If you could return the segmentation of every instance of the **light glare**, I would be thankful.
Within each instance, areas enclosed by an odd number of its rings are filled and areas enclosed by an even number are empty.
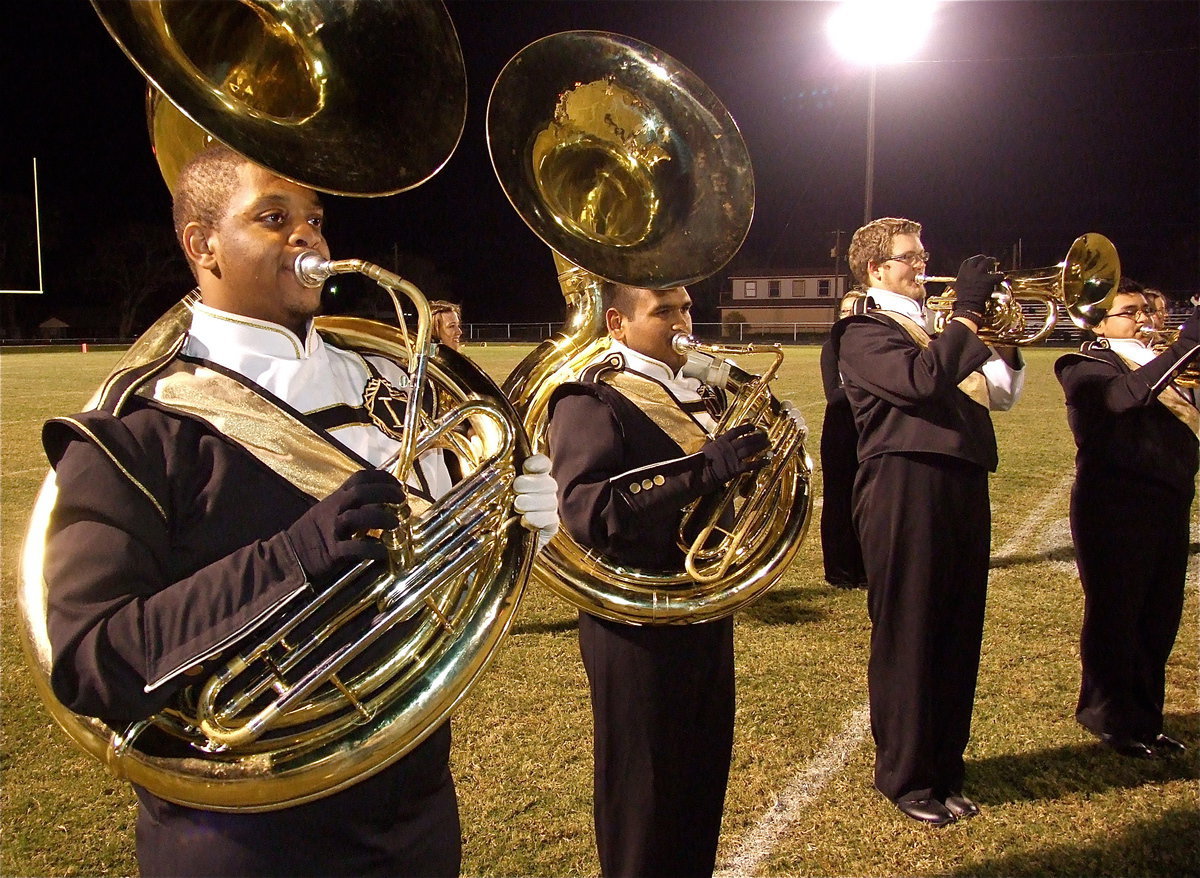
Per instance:
[[[828,20],[827,31],[834,48],[844,57],[862,64],[875,65],[900,62],[910,59],[919,51],[928,35],[937,3],[932,0],[848,0],[837,7]]]

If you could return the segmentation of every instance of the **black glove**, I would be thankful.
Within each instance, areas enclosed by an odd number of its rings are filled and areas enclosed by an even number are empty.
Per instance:
[[[1197,306],[1189,317],[1184,321],[1179,330],[1179,340],[1188,342],[1192,345],[1200,344],[1200,306]]]
[[[372,537],[355,538],[355,534],[370,530],[388,530],[397,527],[398,521],[396,513],[384,504],[401,504],[406,500],[402,485],[390,474],[382,470],[366,469],[352,474],[337,490],[315,505],[284,531],[309,581],[318,581],[337,571],[345,562],[369,559],[386,559],[387,551],[382,542]]]
[[[765,431],[751,424],[744,424],[730,430],[707,443],[701,448],[701,452],[707,459],[711,473],[719,483],[724,483],[742,473],[758,469],[766,463],[766,458],[757,456],[769,448],[769,440]]]
[[[955,294],[954,315],[966,317],[981,324],[987,301],[1003,278],[1003,274],[996,272],[996,259],[981,254],[970,257],[962,263],[953,286]]]

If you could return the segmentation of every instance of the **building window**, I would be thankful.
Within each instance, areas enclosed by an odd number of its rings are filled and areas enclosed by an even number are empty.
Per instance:
[[[831,295],[830,280],[826,279],[822,279],[818,281],[818,297],[828,297]]]
[[[806,283],[804,279],[792,279],[792,297],[806,297]]]
[[[775,298],[780,297],[780,280],[768,280],[768,297]]]
[[[757,298],[757,281],[745,281],[745,298]]]

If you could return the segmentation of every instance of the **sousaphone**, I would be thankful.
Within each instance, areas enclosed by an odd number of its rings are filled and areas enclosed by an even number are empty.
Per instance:
[[[263,621],[250,642],[237,643],[215,675],[183,690],[166,710],[122,730],[70,711],[53,696],[43,561],[45,537],[57,494],[53,471],[47,475],[27,532],[20,599],[23,640],[39,694],[70,737],[114,772],[170,801],[210,810],[263,811],[295,805],[331,794],[374,774],[409,752],[445,720],[480,676],[512,621],[531,565],[536,541],[512,513],[513,481],[530,449],[519,419],[498,387],[468,360],[430,343],[430,308],[419,290],[390,272],[361,260],[328,260],[309,252],[296,260],[297,277],[314,287],[333,274],[355,271],[376,280],[395,304],[400,327],[351,318],[317,318],[319,328],[350,347],[386,355],[405,366],[412,384],[395,472],[403,479],[418,456],[439,449],[457,456],[464,478],[426,510],[416,507],[386,539],[391,562],[351,566],[331,582],[314,584],[312,601]],[[150,81],[150,126],[160,167],[170,185],[189,155],[213,137],[283,177],[318,190],[355,195],[384,195],[417,186],[443,166],[459,141],[465,117],[465,71],[455,31],[442,3],[323,0],[225,3],[151,0],[93,1],[110,33]],[[136,341],[93,400],[94,407],[130,371],[170,360],[191,323],[187,298]],[[417,315],[415,330],[405,327],[398,300],[407,296]]]
[[[577,31],[550,35],[527,46],[506,64],[492,88],[487,115],[488,146],[498,180],[518,214],[553,252],[567,306],[565,330],[538,346],[507,378],[504,385],[536,449],[544,450],[549,399],[558,385],[575,380],[609,345],[600,298],[603,280],[656,289],[685,285],[712,275],[734,256],[749,230],[754,204],[753,170],[743,138],[728,111],[697,76],[669,55],[639,40],[607,32]],[[726,616],[775,585],[796,554],[809,520],[811,463],[804,451],[804,430],[784,414],[763,380],[720,358],[735,348],[714,349],[680,338],[692,355],[687,368],[719,378],[734,400],[722,430],[747,422],[763,427],[771,437],[775,460],[755,477],[734,484],[723,499],[736,506],[735,543],[723,531],[715,542],[685,545],[701,569],[645,570],[630,568],[580,546],[563,529],[537,557],[533,576],[571,603],[600,617],[636,624],[686,624]]]

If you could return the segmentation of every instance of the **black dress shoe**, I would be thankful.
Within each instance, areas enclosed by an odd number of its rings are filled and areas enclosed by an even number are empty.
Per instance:
[[[895,803],[897,808],[908,817],[936,826],[942,826],[954,822],[956,817],[944,804],[936,799],[917,799],[915,800],[900,800]]]
[[[968,798],[960,794],[946,796],[943,801],[946,808],[956,819],[965,819],[976,816],[980,813],[979,806]]]
[[[1183,743],[1164,734],[1160,734],[1155,737],[1150,746],[1158,755],[1168,757],[1180,755],[1186,751],[1186,747]]]
[[[1148,745],[1131,737],[1106,733],[1099,733],[1098,737],[1103,744],[1121,755],[1132,758],[1147,759],[1154,759],[1156,754]]]

